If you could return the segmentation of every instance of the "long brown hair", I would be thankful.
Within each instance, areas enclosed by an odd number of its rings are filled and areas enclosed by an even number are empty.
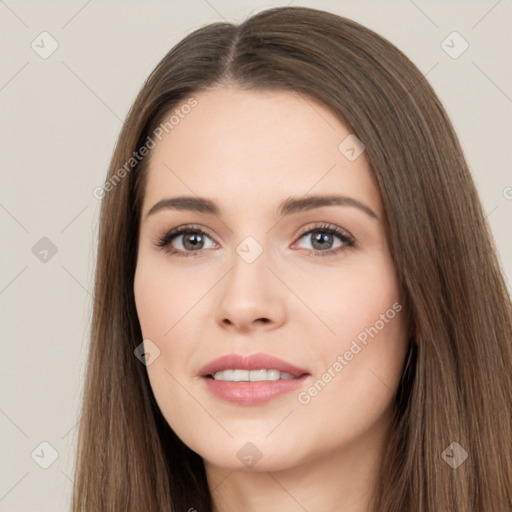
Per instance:
[[[381,512],[495,512],[512,510],[512,305],[497,258],[493,239],[461,148],[449,118],[426,79],[410,60],[387,40],[354,21],[324,11],[301,7],[280,7],[262,11],[240,24],[214,23],[190,33],[165,56],[145,82],[128,115],[118,139],[102,196],[90,349],[79,430],[73,512],[211,510],[212,504],[201,457],[182,443],[167,424],[155,402],[145,367],[133,354],[142,337],[135,307],[133,287],[139,234],[138,227],[149,156],[133,161],[133,154],[143,147],[169,113],[196,93],[214,86],[233,85],[248,90],[291,90],[323,102],[366,145],[365,156],[377,180],[385,210],[390,247],[410,324],[411,343],[397,394],[393,428],[377,487],[375,509]],[[461,445],[469,457],[455,469],[447,461]]]

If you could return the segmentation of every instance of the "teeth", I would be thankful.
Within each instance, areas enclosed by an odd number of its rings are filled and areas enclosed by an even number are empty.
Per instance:
[[[281,372],[277,370],[273,369],[244,370],[238,369],[228,369],[226,370],[216,372],[213,376],[215,380],[219,380],[236,382],[243,381],[248,381],[252,382],[261,381],[290,380],[295,378],[292,374],[285,372]]]

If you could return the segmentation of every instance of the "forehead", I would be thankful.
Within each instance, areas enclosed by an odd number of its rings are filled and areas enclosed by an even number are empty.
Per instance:
[[[175,107],[172,127],[151,150],[143,210],[147,210],[164,195],[176,196],[184,193],[219,198],[224,202],[230,200],[242,201],[247,205],[264,201],[277,202],[284,196],[299,195],[310,193],[348,193],[372,203],[375,209],[379,211],[380,197],[373,176],[363,153],[351,162],[340,150],[338,146],[352,134],[333,112],[311,97],[290,91],[244,91],[236,88],[222,87],[192,94],[193,104],[188,97]],[[183,108],[187,103],[196,105],[191,108]]]

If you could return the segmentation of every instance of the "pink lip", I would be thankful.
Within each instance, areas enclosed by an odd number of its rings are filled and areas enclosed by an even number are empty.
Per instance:
[[[202,376],[207,376],[226,369],[242,369],[246,370],[269,369],[274,369],[282,372],[286,372],[298,377],[308,372],[304,369],[299,368],[283,360],[267,354],[259,353],[247,356],[236,354],[229,354],[213,360],[202,368],[199,373]]]
[[[306,378],[310,376],[308,372],[276,357],[265,354],[259,353],[248,356],[236,354],[231,354],[215,359],[202,368],[200,372],[209,391],[219,398],[241,405],[257,405],[268,401],[277,396],[297,389],[303,385]],[[251,382],[231,382],[214,380],[212,376],[215,372],[227,369],[240,369],[253,370],[262,369],[273,369],[295,375],[295,379],[286,380]]]

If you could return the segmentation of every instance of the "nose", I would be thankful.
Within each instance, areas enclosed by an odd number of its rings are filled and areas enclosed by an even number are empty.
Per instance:
[[[236,330],[246,332],[256,329],[272,330],[282,325],[285,321],[286,314],[285,301],[285,294],[286,288],[275,275],[275,271],[268,268],[268,262],[265,250],[252,264],[246,261],[236,253],[234,255],[232,268],[221,284],[221,295],[216,308],[216,321],[225,329]]]

